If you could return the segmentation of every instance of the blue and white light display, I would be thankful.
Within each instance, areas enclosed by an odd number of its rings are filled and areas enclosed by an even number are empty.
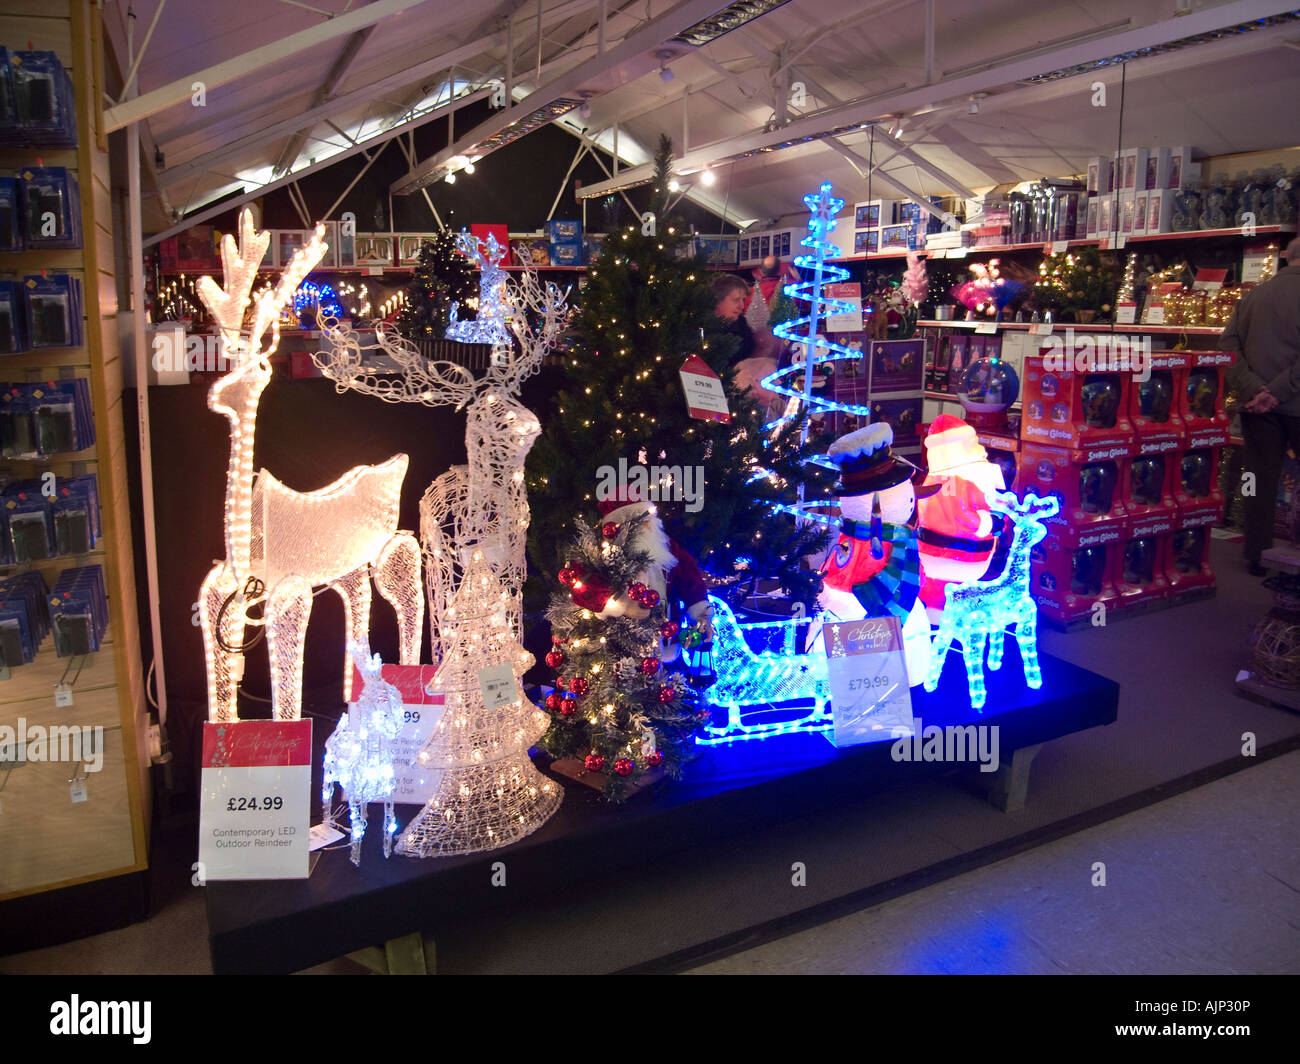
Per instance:
[[[293,306],[295,316],[300,316],[305,309],[318,306],[324,317],[338,320],[344,318],[346,314],[333,287],[328,283],[318,283],[306,279],[295,292]]]
[[[506,324],[506,273],[499,263],[507,249],[500,245],[492,233],[481,241],[466,230],[457,235],[457,248],[463,254],[476,261],[480,270],[479,296],[476,320],[458,320],[459,302],[453,302],[449,312],[449,325],[445,334],[446,339],[459,342],[498,345],[510,345],[513,341],[513,336]]]
[[[805,360],[775,372],[760,382],[763,388],[798,400],[817,410],[848,413],[869,418],[872,412],[868,406],[837,402],[814,395],[812,389],[815,367],[839,360],[862,359],[862,352],[831,341],[818,331],[827,316],[852,311],[853,304],[826,296],[823,292],[824,285],[844,281],[850,276],[848,271],[825,261],[839,255],[839,247],[827,238],[837,224],[836,217],[844,206],[844,201],[831,195],[831,183],[823,183],[817,193],[803,196],[811,215],[808,234],[801,240],[801,245],[811,249],[811,254],[798,255],[793,262],[803,270],[812,272],[812,278],[785,286],[785,294],[810,305],[809,313],[773,327],[774,334],[789,342],[804,344]],[[803,371],[802,388],[794,387],[794,377]],[[785,417],[796,416],[792,410]]]
[[[1005,515],[1015,528],[1005,568],[997,578],[949,585],[941,623],[934,642],[931,671],[924,685],[927,692],[936,690],[949,647],[955,641],[961,643],[972,707],[981,711],[987,698],[984,676],[985,646],[989,670],[1000,670],[1007,630],[1014,625],[1027,686],[1036,689],[1043,685],[1036,647],[1037,606],[1030,595],[1030,550],[1047,535],[1044,521],[1059,511],[1059,501],[1054,497],[1041,498],[1030,492],[1021,503],[1011,492],[992,492],[987,496],[991,510]]]
[[[709,703],[727,709],[728,715],[725,726],[709,726],[695,741],[704,746],[759,739],[796,732],[827,732],[833,724],[827,708],[830,699],[826,657],[796,654],[795,640],[799,627],[809,623],[810,617],[740,625],[729,606],[721,600],[710,596],[714,633],[713,661],[717,680],[708,692]],[[801,717],[777,722],[745,722],[744,713],[758,709],[772,713],[772,703],[811,700],[815,706]],[[781,651],[753,652],[743,632],[760,629],[779,630]]]
[[[341,787],[348,803],[351,823],[351,862],[359,867],[361,847],[367,825],[367,805],[371,802],[384,801],[383,851],[386,858],[391,855],[393,836],[397,828],[393,801],[396,784],[394,767],[395,741],[402,727],[403,716],[401,692],[381,678],[382,661],[378,655],[370,656],[356,643],[351,648],[352,658],[363,678],[364,686],[357,702],[352,704],[326,742],[323,766],[322,804],[328,821],[334,783]]]

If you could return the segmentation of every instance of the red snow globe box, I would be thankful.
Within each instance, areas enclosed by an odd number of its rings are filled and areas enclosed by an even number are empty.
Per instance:
[[[1089,462],[1075,461],[1075,453],[1059,447],[1050,447],[1022,442],[1015,489],[1022,493],[1029,491],[1041,497],[1052,495],[1060,502],[1060,512],[1046,521],[1050,534],[1065,543],[1075,545],[1086,542],[1096,545],[1117,541],[1125,536],[1128,526],[1128,516],[1125,503],[1128,460],[1124,458],[1106,458]]]
[[[1167,570],[1167,554],[1170,532],[1137,535],[1112,547],[1112,582],[1119,596],[1114,604],[1117,609],[1132,609],[1163,601],[1169,597],[1172,589]]]
[[[1089,616],[1100,602],[1109,610],[1118,603],[1119,593],[1113,582],[1113,556],[1118,546],[1114,543],[1072,546],[1051,535],[1032,548],[1030,593],[1038,605],[1040,613],[1058,623],[1064,625]]]
[[[1166,572],[1170,585],[1170,594],[1173,599],[1216,586],[1216,574],[1210,563],[1211,530],[1208,525],[1181,528],[1167,537]]]
[[[1191,359],[1186,353],[1157,352],[1150,355],[1150,369],[1145,380],[1133,380],[1130,385],[1130,415],[1136,436],[1134,453],[1151,454],[1182,450],[1185,446],[1186,428],[1183,416],[1182,393],[1186,385],[1186,370],[1191,366]]]
[[[1224,369],[1236,358],[1231,352],[1217,351],[1184,352],[1190,360],[1190,366],[1183,371],[1179,397],[1182,417],[1186,427],[1186,447],[1191,448],[1223,445],[1229,441],[1229,417],[1225,409],[1225,392]]]
[[[1021,429],[1021,438],[1029,442],[1070,449],[1076,461],[1127,457],[1132,453],[1134,438],[1133,425],[1129,416],[1131,375],[1123,372],[1085,372],[1075,369],[1078,363],[1072,351],[1063,351],[1059,344],[1025,360]]]
[[[1179,460],[1175,484],[1175,496],[1179,511],[1178,527],[1183,528],[1216,524],[1220,519],[1223,511],[1224,499],[1219,485],[1218,464],[1221,448],[1213,447],[1192,448],[1176,456]]]
[[[1178,491],[1181,466],[1181,454],[1162,452],[1151,453],[1141,452],[1125,462],[1124,506],[1130,522],[1129,535],[1138,538],[1172,532],[1178,520]]]

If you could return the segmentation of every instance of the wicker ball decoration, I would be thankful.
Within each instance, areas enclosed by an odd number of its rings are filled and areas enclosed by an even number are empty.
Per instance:
[[[1273,610],[1256,624],[1250,638],[1252,653],[1252,667],[1260,679],[1280,687],[1300,690],[1300,612]]]

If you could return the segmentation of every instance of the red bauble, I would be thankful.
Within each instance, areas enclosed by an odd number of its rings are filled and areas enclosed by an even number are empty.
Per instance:
[[[590,686],[589,682],[585,677],[579,676],[573,678],[570,683],[569,688],[576,696],[584,696],[589,692]]]
[[[565,644],[566,640],[560,637],[553,635],[551,638],[553,646],[562,646]]]
[[[662,686],[658,693],[658,698],[661,703],[669,703],[676,695],[675,689],[671,686]]]
[[[545,702],[546,708],[551,711],[556,711],[560,709],[563,701],[560,695],[553,693],[546,697]]]
[[[553,669],[559,669],[563,663],[564,657],[562,653],[558,651],[553,651],[546,654],[545,659],[547,666]]]
[[[634,582],[628,589],[628,596],[635,601],[640,601],[648,589],[645,585],[639,582]]]
[[[618,524],[614,522],[605,522],[602,527],[602,535],[607,538],[614,538],[618,533]]]
[[[648,766],[653,767],[660,765],[663,761],[664,756],[661,751],[656,750],[646,756],[646,762]]]
[[[578,575],[575,569],[564,567],[558,574],[558,578],[561,584],[568,586],[572,586]]]
[[[623,777],[627,777],[634,771],[635,765],[631,759],[625,758],[620,758],[615,761],[613,766],[615,773]]]
[[[584,767],[587,771],[594,772],[599,772],[603,769],[606,759],[602,756],[594,753],[586,756],[584,760]]]
[[[563,691],[567,689],[568,682],[562,677],[557,677],[554,682],[554,686],[557,691]]]
[[[672,639],[677,636],[679,629],[678,623],[669,621],[660,626],[660,635],[665,639]]]
[[[652,608],[658,605],[660,601],[660,596],[658,592],[653,589],[646,589],[640,600],[643,605],[648,608]]]
[[[645,657],[640,664],[640,669],[645,675],[650,676],[654,675],[658,670],[660,666],[659,659],[652,657]]]
[[[576,700],[571,698],[562,698],[559,713],[565,717],[571,717],[577,712]]]

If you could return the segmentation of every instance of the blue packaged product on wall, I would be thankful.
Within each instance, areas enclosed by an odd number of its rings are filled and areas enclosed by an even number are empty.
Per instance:
[[[13,124],[0,128],[0,142],[24,146],[70,148],[76,147],[75,97],[71,79],[53,51],[17,51],[8,53],[6,67],[12,103]]]
[[[26,167],[16,172],[15,176],[20,196],[20,217],[22,238],[27,248],[77,249],[82,247],[82,225],[78,181],[65,167]]]
[[[56,480],[54,497],[51,504],[57,553],[61,556],[82,554],[92,551],[101,534],[100,517],[96,477],[93,473],[80,476]]]
[[[83,292],[80,278],[67,274],[51,274],[47,276],[28,275],[22,279],[28,345],[32,348],[61,347],[75,347],[83,344]]]
[[[107,600],[102,567],[98,565],[63,570],[50,594],[50,614],[57,656],[65,657],[94,653],[100,649],[108,621]]]
[[[19,353],[28,350],[25,323],[25,301],[22,294],[23,290],[20,282],[8,281],[0,281],[0,355]]]
[[[28,480],[9,485],[0,495],[0,517],[3,521],[7,552],[15,564],[51,559],[57,553],[51,500],[43,494],[41,480]]]

